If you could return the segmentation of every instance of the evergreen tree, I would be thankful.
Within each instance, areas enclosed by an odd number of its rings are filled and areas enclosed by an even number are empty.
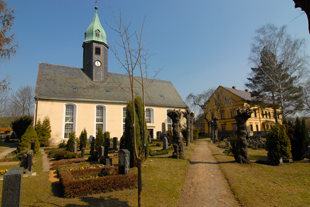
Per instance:
[[[22,136],[20,142],[19,140],[19,144],[17,148],[17,151],[20,152],[25,149],[28,148],[30,149],[31,147],[31,142],[34,141],[35,141],[35,151],[37,152],[39,151],[40,145],[39,141],[37,137],[37,134],[35,130],[32,125],[29,125],[26,131]]]
[[[304,119],[302,123],[298,117],[297,116],[295,123],[294,136],[292,142],[291,140],[292,148],[292,152],[293,160],[296,161],[301,160],[304,158],[306,151],[307,153],[308,141],[308,134],[306,129]]]
[[[36,124],[35,128],[36,134],[37,132],[37,137],[40,143],[40,146],[43,146],[43,142],[42,138],[43,130],[41,120],[39,119]]]
[[[40,143],[40,144],[44,146],[48,146],[49,144],[49,140],[51,137],[51,128],[50,121],[49,117],[45,117],[42,124],[42,137]]]
[[[132,104],[130,101],[127,105],[126,109],[125,128],[124,136],[125,140],[124,143],[124,147],[130,151],[130,163],[131,167],[134,167],[136,163],[136,156],[134,152],[134,139],[133,132],[134,134],[133,123],[133,115]],[[135,104],[136,122],[135,127],[136,125],[136,144],[138,152],[138,154],[142,152],[141,151],[143,146],[143,117],[144,119],[143,107],[142,102],[140,97],[136,97],[135,100]],[[148,159],[149,153],[149,149],[147,137],[147,131],[146,122],[145,125],[145,136],[144,134],[146,147],[144,154],[144,160]]]
[[[97,127],[97,130],[95,142],[95,149],[98,150],[99,150],[100,146],[104,146],[104,140],[105,142],[104,137],[102,130],[102,129],[101,127]]]
[[[32,124],[32,122],[33,118],[29,116],[24,116],[20,117],[11,122],[12,128],[12,129],[15,133],[18,138],[22,138],[21,137],[25,132],[27,130],[28,126]]]
[[[86,150],[87,140],[87,133],[85,128],[84,128],[81,133],[79,137],[80,146],[80,150],[82,150],[83,146]]]
[[[73,152],[74,150],[74,143],[76,139],[75,134],[75,132],[72,132],[69,137],[66,148],[67,151]]]
[[[267,144],[266,149],[268,152],[268,157],[273,163],[278,164],[279,164],[280,157],[281,158],[289,158],[291,157],[291,153],[290,151],[291,147],[289,139],[286,133],[286,130],[284,126],[277,123],[276,125],[272,126],[270,131],[269,129],[267,132]]]

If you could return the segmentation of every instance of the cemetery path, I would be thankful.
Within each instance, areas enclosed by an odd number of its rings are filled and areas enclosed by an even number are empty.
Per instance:
[[[7,154],[11,152],[16,150],[18,148],[14,147],[11,147],[13,148],[9,148],[2,150],[0,150],[0,159],[4,159]]]
[[[180,196],[179,205],[181,207],[189,207],[193,206],[198,207],[207,206],[211,206],[222,207],[220,206],[231,207],[240,206],[240,204],[236,201],[235,197],[221,171],[217,162],[208,146],[208,142],[205,140],[197,140],[196,144],[190,163],[188,167],[186,176]]]

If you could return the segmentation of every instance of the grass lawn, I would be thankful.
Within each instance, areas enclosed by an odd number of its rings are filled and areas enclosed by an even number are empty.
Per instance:
[[[218,148],[216,144],[208,144],[218,162],[220,163],[220,168],[227,180],[236,197],[242,205],[247,206],[310,206],[310,162],[307,160],[291,163],[285,163],[279,166],[274,166],[263,164],[253,163],[249,165],[235,163],[233,156],[225,156],[219,151],[223,149]],[[267,160],[267,152],[264,150],[256,150],[248,149],[250,160]]]
[[[126,206],[137,206],[138,192],[137,188],[131,190],[127,190],[103,193],[75,198],[70,198],[70,199],[59,197],[58,184],[52,184],[49,180],[49,172],[42,173],[42,160],[39,152],[35,157],[36,158],[34,170],[37,174],[37,176],[23,178],[22,189],[22,206],[64,206],[68,207],[79,206],[103,206],[107,207]],[[143,175],[143,184],[142,201],[144,206],[152,207],[153,206],[178,206],[179,195],[185,178],[188,160],[180,160],[168,158],[172,153],[168,155],[163,155],[151,157],[143,164],[142,177]],[[190,147],[185,147],[185,154],[186,158],[190,159],[195,145],[191,143]],[[2,191],[3,181],[0,181],[0,195],[2,200]],[[136,172],[137,172],[136,167],[130,170]]]

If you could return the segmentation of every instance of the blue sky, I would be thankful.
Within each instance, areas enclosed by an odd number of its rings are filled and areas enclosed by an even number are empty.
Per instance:
[[[150,69],[162,69],[156,78],[171,81],[184,100],[189,93],[197,94],[220,85],[228,87],[234,86],[244,91],[246,79],[251,67],[248,60],[255,30],[269,22],[279,27],[287,24],[287,32],[295,38],[305,38],[307,43],[307,51],[310,55],[308,24],[306,16],[300,9],[295,9],[293,0],[221,0],[217,1],[205,0],[109,0],[98,0],[98,15],[107,35],[109,45],[113,46],[120,38],[106,23],[114,27],[116,26],[111,10],[118,16],[121,9],[123,21],[131,24],[130,31],[140,30],[143,19],[146,15],[144,31],[144,36],[147,41],[145,47],[154,54],[149,60]],[[34,87],[36,83],[38,68],[40,62],[77,67],[82,67],[82,62],[84,33],[91,22],[95,12],[95,0],[55,0],[51,1],[43,0],[11,0],[7,3],[15,9],[15,23],[12,29],[18,40],[19,48],[15,56],[9,61],[0,64],[0,77],[10,76],[12,92],[23,86],[30,85]],[[110,50],[108,59],[110,72],[126,74]]]

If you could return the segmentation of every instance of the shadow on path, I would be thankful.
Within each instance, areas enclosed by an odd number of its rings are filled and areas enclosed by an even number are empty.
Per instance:
[[[101,207],[99,206],[106,207],[128,207],[132,206],[127,203],[129,202],[123,201],[118,200],[120,199],[109,197],[105,198],[101,196],[99,198],[89,197],[80,197],[81,201],[88,203],[88,205],[81,205],[71,204],[67,204],[66,207],[84,206],[92,206]]]
[[[226,164],[231,163],[235,163],[235,161],[231,161],[221,162],[208,162],[194,161],[190,161],[188,158],[189,163],[192,164],[218,164],[222,163]]]

